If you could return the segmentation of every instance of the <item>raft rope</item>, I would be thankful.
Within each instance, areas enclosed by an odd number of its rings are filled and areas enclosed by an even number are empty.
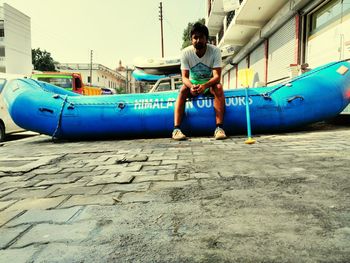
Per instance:
[[[61,125],[63,111],[64,109],[64,107],[67,101],[68,95],[65,95],[63,99],[60,95],[55,94],[53,97],[53,98],[58,99],[56,98],[61,98],[63,100],[60,112],[59,114],[57,123],[56,128],[52,136],[52,141],[54,141],[55,142],[57,138],[56,135],[59,134]]]

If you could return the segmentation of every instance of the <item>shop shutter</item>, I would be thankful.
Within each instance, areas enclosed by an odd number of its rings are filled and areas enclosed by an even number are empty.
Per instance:
[[[297,63],[296,36],[296,22],[295,17],[293,17],[285,24],[275,33],[269,38],[268,51],[268,83],[273,82],[272,84],[279,83],[275,81],[285,77],[289,77],[289,71],[290,64],[294,64]]]
[[[237,69],[236,71],[236,66],[234,66],[230,71],[230,87],[228,88],[232,89],[236,89],[237,88],[236,75]]]
[[[229,71],[227,71],[222,77],[222,81],[223,87],[224,89],[228,89],[229,87]]]
[[[254,70],[254,72],[253,87],[257,86],[261,86],[265,85],[265,69],[266,65],[265,52],[265,44],[263,43],[257,47],[250,55],[250,68]]]
[[[244,69],[248,68],[248,66],[247,59],[245,58],[239,62],[238,65],[238,71],[242,69]],[[240,79],[238,79],[237,84],[237,88],[242,88],[242,84]]]

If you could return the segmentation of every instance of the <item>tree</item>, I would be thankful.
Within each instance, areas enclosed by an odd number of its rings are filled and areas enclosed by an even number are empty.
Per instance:
[[[55,63],[56,63],[52,57],[51,58],[51,53],[50,53],[45,50],[43,51],[39,48],[35,49],[32,49],[32,62],[34,66],[34,70],[45,71],[56,71],[55,67]]]
[[[182,39],[183,39],[182,49],[190,45],[191,45],[191,40],[190,33],[192,26],[197,22],[201,22],[199,23],[205,24],[205,20],[206,19],[202,18],[195,22],[189,23],[188,24],[188,25],[185,30],[184,28],[183,35]]]
[[[123,87],[118,87],[115,89],[117,94],[122,94],[126,93],[125,90],[125,88]]]

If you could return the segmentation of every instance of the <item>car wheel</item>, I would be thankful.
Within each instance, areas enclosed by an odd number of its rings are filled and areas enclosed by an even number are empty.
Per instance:
[[[0,122],[0,142],[4,141],[5,139],[5,128],[4,124]]]

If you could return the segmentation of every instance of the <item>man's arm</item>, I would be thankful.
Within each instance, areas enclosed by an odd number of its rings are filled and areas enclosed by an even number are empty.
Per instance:
[[[185,86],[190,89],[190,93],[194,96],[197,96],[199,94],[198,89],[200,85],[196,85],[192,84],[192,83],[189,78],[189,70],[182,70],[182,81]]]
[[[221,67],[217,68],[213,68],[212,72],[213,74],[212,78],[207,82],[203,84],[199,85],[198,90],[197,88],[198,93],[201,93],[205,91],[205,89],[206,89],[215,85],[219,83],[220,83],[221,77],[221,71],[222,71]]]
[[[190,89],[193,89],[193,85],[190,80],[189,77],[189,70],[182,70],[182,81],[184,85]]]

